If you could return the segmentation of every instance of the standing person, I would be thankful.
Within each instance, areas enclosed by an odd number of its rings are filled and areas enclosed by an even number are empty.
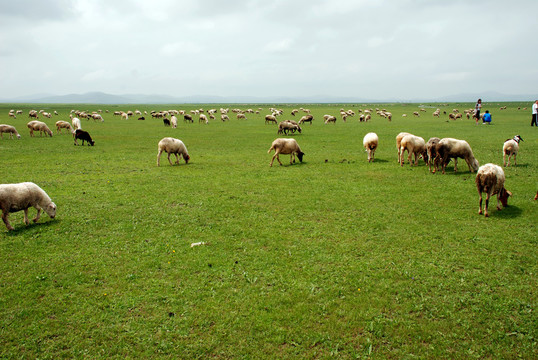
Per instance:
[[[475,113],[474,115],[476,119],[475,121],[477,125],[478,124],[480,117],[480,113],[482,105],[482,101],[479,97],[475,106]]]
[[[532,117],[531,126],[535,126],[534,125],[538,126],[538,100],[536,100],[532,106]]]

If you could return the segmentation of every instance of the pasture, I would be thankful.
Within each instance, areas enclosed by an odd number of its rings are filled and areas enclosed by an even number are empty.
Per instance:
[[[58,206],[55,220],[44,214],[38,223],[24,226],[22,212],[9,215],[15,232],[0,226],[0,358],[281,358],[452,358],[537,358],[537,207],[538,129],[530,127],[530,103],[484,103],[482,110],[491,110],[493,125],[476,125],[472,119],[449,120],[442,112],[470,108],[475,104],[426,104],[420,117],[412,116],[420,104],[372,104],[224,105],[229,108],[262,108],[260,114],[247,114],[247,120],[239,120],[230,112],[230,122],[184,123],[180,116],[177,130],[163,126],[163,122],[148,115],[144,121],[114,117],[112,111],[218,108],[223,105],[0,105],[0,123],[14,125],[22,136],[21,140],[0,139],[1,184],[31,181],[41,186]],[[502,142],[518,133],[523,137],[516,167],[505,168],[506,188],[513,193],[507,208],[497,212],[495,196],[490,202],[490,218],[479,215],[475,175],[460,158],[456,174],[451,163],[446,174],[431,174],[421,159],[418,166],[398,165],[395,136],[403,130],[428,139],[433,136],[466,139],[481,165],[490,162],[502,165]],[[294,136],[305,153],[304,162],[289,166],[289,155],[280,155],[283,166],[269,167],[271,142],[278,137],[276,126],[263,124],[271,106],[285,111],[279,120],[292,119],[292,108],[309,107],[315,120]],[[70,110],[103,110],[104,123],[82,120],[82,128],[91,134],[96,146],[74,146],[71,134],[57,134],[53,122],[68,119]],[[157,143],[166,135],[183,140],[192,159],[171,167],[164,154],[157,168]],[[26,127],[29,109],[56,111],[60,114],[44,120],[54,132],[54,137],[30,137]],[[373,162],[369,164],[361,141],[367,132],[377,132],[380,144]],[[374,109],[371,121],[364,123],[351,116],[345,123],[339,117],[339,109]],[[391,123],[375,114],[375,108],[385,108],[394,114]],[[337,123],[323,125],[323,114],[337,115]],[[7,117],[10,109],[24,110],[16,119]],[[441,110],[441,118],[431,117],[437,107]]]

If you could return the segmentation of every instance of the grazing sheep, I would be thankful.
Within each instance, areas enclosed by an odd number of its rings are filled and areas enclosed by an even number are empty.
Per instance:
[[[364,121],[366,122],[370,120],[371,119],[371,115],[370,114],[366,114],[365,118],[364,116]]]
[[[308,115],[302,116],[298,123],[298,124],[302,124],[306,122],[308,122],[312,125],[313,116],[309,114]]]
[[[29,122],[28,122],[27,126],[30,130],[30,136],[33,137],[33,132],[35,131],[39,131],[41,137],[44,131],[47,136],[47,133],[50,137],[54,136],[52,132],[44,122],[34,120]]]
[[[223,114],[221,116],[221,121],[226,122],[224,121],[228,121],[230,120],[228,116],[229,115]]]
[[[76,117],[75,116],[72,120],[72,126],[74,130],[81,129],[81,124],[80,119],[79,119]]]
[[[4,139],[3,138],[3,133],[9,133],[10,140],[11,139],[13,139],[13,135],[16,135],[19,140],[21,137],[21,136],[17,131],[15,127],[10,125],[5,124],[1,124],[0,127],[0,138]]]
[[[136,120],[143,120],[141,121],[145,120],[145,117],[143,116],[140,117]]]
[[[375,152],[378,146],[378,142],[379,142],[378,136],[376,133],[370,132],[365,135],[363,139],[363,145],[366,150],[368,154],[368,162],[372,162],[374,159]]]
[[[336,122],[336,117],[331,115],[324,115],[325,123],[326,124],[330,123],[331,122],[335,124]]]
[[[200,114],[199,117],[199,123],[203,123],[208,124],[209,122],[207,116],[204,114]]]
[[[84,145],[84,141],[85,141],[89,144],[88,145],[94,146],[95,143],[88,132],[81,129],[78,129],[73,133],[74,137],[74,145],[78,145],[77,139],[83,140],[82,141],[82,145]]]
[[[170,119],[170,121],[172,128],[177,128],[177,117],[174,115],[172,115]]]
[[[510,139],[506,140],[503,146],[503,166],[507,167],[506,157],[508,154],[508,166],[510,166],[510,159],[513,155],[514,159],[514,165],[517,165],[516,158],[519,148],[519,142],[524,140],[518,135],[517,135],[512,139]]]
[[[168,126],[172,125],[171,124],[169,119],[165,118],[163,118],[163,123],[165,127]]]
[[[430,173],[432,170],[431,168],[434,163],[434,160],[437,156],[437,147],[440,140],[440,138],[436,137],[431,137],[426,144],[427,153],[428,157],[428,166]]]
[[[38,222],[42,209],[48,214],[50,218],[54,218],[56,214],[56,206],[51,200],[49,196],[38,186],[31,182],[23,182],[25,183],[9,184],[4,184],[0,185],[0,207],[2,211],[2,219],[9,231],[14,230],[9,221],[8,218],[9,213],[24,211],[24,221],[27,226],[29,224],[28,215],[28,209],[32,206],[37,209],[37,214],[33,221],[34,222]]]
[[[411,135],[410,133],[406,132],[400,132],[396,137],[396,143],[398,155],[398,163],[400,163],[400,158],[401,148],[400,150],[401,144],[401,140],[407,135]]]
[[[445,174],[445,168],[452,157],[454,160],[454,172],[457,172],[457,158],[463,158],[466,162],[470,172],[474,172],[478,170],[479,164],[473,154],[471,147],[466,141],[450,138],[444,138],[439,141],[437,148],[438,155],[436,159],[436,169],[437,167],[437,161],[440,161],[442,166],[442,173]],[[433,172],[435,173],[435,168]]]
[[[401,141],[400,154],[400,164],[403,168],[404,162],[404,154],[407,149],[408,153],[408,161],[411,166],[412,164],[411,159],[414,154],[414,165],[417,166],[419,157],[422,156],[425,162],[428,162],[428,158],[425,141],[422,137],[417,136],[409,134],[403,137]]]
[[[415,112],[417,111],[413,112],[413,115],[416,117],[420,117],[420,116],[419,112]]]
[[[188,114],[185,114],[184,117],[184,122],[189,122],[193,123],[193,120],[192,115]]]
[[[57,129],[57,133],[61,133],[61,129],[64,128],[69,130],[72,135],[74,132],[74,131],[70,123],[65,121],[57,121],[55,124]]]
[[[295,154],[301,163],[304,155],[304,154],[301,150],[296,140],[295,139],[281,138],[276,138],[272,143],[271,147],[268,151],[269,154],[273,150],[275,150],[275,153],[272,158],[270,165],[272,167],[275,157],[281,166],[283,166],[279,158],[279,154],[290,154],[290,166],[292,163],[292,158],[295,163]]]
[[[237,118],[238,120],[240,119],[247,120],[246,116],[244,114],[240,113],[237,114]]]
[[[289,120],[284,120],[278,124],[278,129],[277,133],[279,134],[283,134],[287,135],[290,131],[294,134],[297,130],[300,134],[302,131],[301,127],[296,123],[293,122]]]
[[[169,137],[166,137],[159,141],[158,145],[157,166],[160,166],[160,158],[163,151],[168,154],[168,159],[171,165],[173,165],[170,159],[170,155],[173,154],[176,156],[176,164],[180,165],[179,164],[179,160],[178,153],[182,156],[186,164],[188,164],[190,157],[184,144],[181,140]]]
[[[492,195],[497,195],[497,209],[501,210],[499,202],[501,202],[503,207],[507,206],[508,197],[513,195],[510,191],[506,190],[504,186],[505,178],[504,172],[500,166],[489,163],[480,167],[478,170],[475,181],[479,195],[479,214],[482,214],[482,194],[483,192],[487,193],[484,213],[485,217],[489,217],[488,210],[489,200]]]
[[[277,121],[275,116],[273,115],[266,115],[265,118],[265,124],[272,123],[277,124]]]

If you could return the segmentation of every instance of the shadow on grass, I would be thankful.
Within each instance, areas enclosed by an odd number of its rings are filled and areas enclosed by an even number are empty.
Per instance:
[[[501,210],[497,210],[495,204],[492,204],[492,199],[490,199],[489,216],[495,218],[507,218],[507,219],[519,217],[522,213],[522,210],[518,207],[513,205],[509,205]]]
[[[15,227],[15,230],[11,231],[8,231],[6,235],[9,236],[17,236],[37,227],[41,228],[45,228],[56,224],[62,220],[56,219],[49,219],[48,221],[44,222],[40,222],[34,223],[31,219],[29,225],[25,225],[24,223]]]

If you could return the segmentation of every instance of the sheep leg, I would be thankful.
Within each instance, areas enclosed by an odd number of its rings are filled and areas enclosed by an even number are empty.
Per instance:
[[[170,157],[171,153],[168,153],[168,158],[170,165],[173,165],[170,159]]]
[[[481,215],[483,213],[482,208],[482,200],[483,200],[482,196],[482,192],[480,190],[479,195],[479,210],[478,214]]]
[[[179,164],[179,160],[178,153],[174,153],[174,154],[176,158],[176,164],[180,165]]]
[[[459,158],[455,157],[454,160],[454,165],[455,163],[454,168],[454,172],[457,172],[457,159]]]
[[[507,166],[506,159],[506,153],[503,153],[503,166],[505,167]]]
[[[33,220],[34,224],[35,223],[40,219],[42,209],[41,208],[37,208],[37,212],[36,216]],[[26,211],[27,213],[27,208]]]
[[[514,166],[518,165],[517,164],[516,157],[518,155],[514,154]]]
[[[28,208],[27,208],[23,210],[24,214],[24,223],[27,225],[29,225],[28,214]]]
[[[486,197],[485,206],[485,217],[489,217],[488,209],[490,196],[490,193],[488,192]]]
[[[162,150],[160,150],[158,151],[157,160],[157,166],[160,166],[160,159],[162,152]]]
[[[8,230],[9,231],[15,230],[14,229],[11,225],[8,219],[8,216],[9,212],[7,211],[3,211],[2,214],[2,219],[6,226]]]

